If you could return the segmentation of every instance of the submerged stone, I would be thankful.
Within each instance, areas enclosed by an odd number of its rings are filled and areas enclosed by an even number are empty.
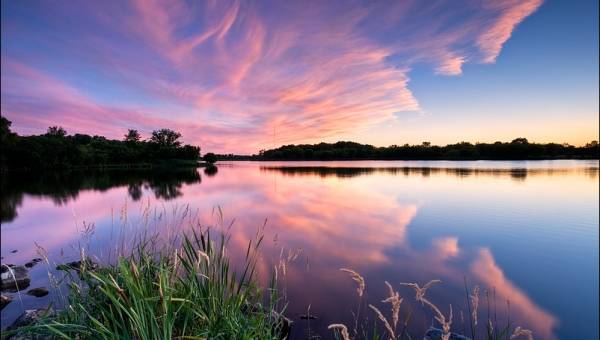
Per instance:
[[[1,290],[22,290],[28,287],[30,283],[30,279],[26,268],[22,266],[15,266],[6,271],[0,274],[1,282]]]
[[[42,318],[54,315],[54,311],[50,308],[46,309],[37,309],[27,310],[17,318],[11,326],[7,328],[7,331],[16,330],[20,328],[34,325],[38,323]],[[32,339],[36,340],[49,339],[53,339],[53,337],[49,335],[40,335],[28,334],[20,332],[10,338],[11,340]]]
[[[37,297],[42,297],[48,295],[49,291],[44,287],[37,287],[39,288],[34,288],[27,291],[27,294],[30,295]]]
[[[89,259],[87,259],[83,261],[75,261],[64,264],[61,264],[56,267],[57,270],[64,270],[66,271],[71,270],[80,271],[83,266],[85,266],[87,270],[88,269],[92,269],[91,270],[97,269],[98,265],[98,264]]]

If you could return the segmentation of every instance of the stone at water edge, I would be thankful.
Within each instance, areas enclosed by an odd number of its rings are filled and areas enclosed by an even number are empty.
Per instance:
[[[98,264],[94,262],[90,259],[87,259],[83,261],[75,261],[64,264],[61,264],[56,267],[56,270],[64,270],[66,271],[71,270],[80,271],[82,266],[85,265],[86,268],[89,269],[93,270],[98,268]]]
[[[7,272],[9,268],[12,268],[16,266],[13,264],[1,264],[0,267],[0,273],[2,273]]]
[[[34,266],[38,263],[44,261],[40,258],[35,258],[25,264],[24,266],[28,268],[32,268]]]
[[[16,266],[11,268],[5,272],[0,274],[1,282],[1,290],[7,290],[12,289],[22,290],[28,287],[30,283],[30,279],[26,268],[22,266]]]
[[[49,308],[47,309],[37,309],[27,310],[17,318],[14,323],[5,330],[9,331],[12,330],[16,330],[23,327],[35,325],[35,324],[39,323],[40,319],[45,317],[54,315],[53,309]],[[50,335],[37,335],[27,334],[19,332],[10,338],[12,340],[47,340],[54,339],[54,337]]]
[[[4,294],[0,295],[0,310],[4,308],[6,306],[11,302],[12,302],[12,297],[7,295],[2,295]]]
[[[27,294],[30,295],[37,297],[42,297],[48,295],[49,291],[44,287],[40,287],[36,288],[33,288],[27,291]]]

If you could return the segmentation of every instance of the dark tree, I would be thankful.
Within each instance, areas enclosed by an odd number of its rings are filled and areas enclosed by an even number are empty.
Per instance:
[[[102,136],[92,136],[84,134],[67,135],[63,128],[56,126],[48,128],[47,133],[42,135],[20,136],[10,131],[11,122],[3,117],[0,121],[0,136],[2,144],[0,151],[0,169],[27,169],[34,170],[38,169],[84,167],[92,167],[109,165],[156,164],[190,166],[196,165],[200,157],[200,148],[192,145],[183,145],[177,140],[181,134],[166,129],[155,131],[155,142],[140,141],[138,132],[130,129],[124,140],[112,140]]]
[[[208,177],[212,177],[216,175],[218,171],[218,169],[217,167],[213,165],[208,165],[204,170],[204,172]]]
[[[65,129],[61,127],[57,126],[52,126],[47,129],[47,131],[46,135],[48,136],[55,137],[65,137],[67,133]]]
[[[134,129],[128,129],[128,131],[126,135],[124,137],[124,141],[126,142],[135,143],[140,141],[141,139],[141,137],[138,131]]]
[[[181,142],[177,140],[181,137],[180,133],[170,129],[163,128],[163,129],[153,131],[150,141],[161,146],[166,147],[179,147],[181,144]]]
[[[513,140],[510,142],[513,144],[529,144],[528,140],[525,138],[517,138]]]
[[[209,152],[210,153],[206,153],[203,157],[204,161],[205,161],[210,164],[214,164],[217,160],[217,156],[213,153]]]

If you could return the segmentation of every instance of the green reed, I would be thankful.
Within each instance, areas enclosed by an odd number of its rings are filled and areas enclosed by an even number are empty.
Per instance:
[[[258,250],[263,238],[260,233],[248,243],[242,270],[238,273],[231,268],[226,249],[229,237],[222,233],[215,241],[209,229],[202,232],[194,230],[184,234],[178,247],[168,246],[162,249],[153,242],[139,242],[129,256],[120,256],[114,264],[97,268],[84,265],[69,280],[68,304],[55,316],[47,318],[37,325],[20,329],[19,333],[38,333],[51,334],[59,338],[130,339],[276,339],[281,338],[286,330],[286,325],[280,312],[276,311],[277,298],[274,275],[266,292],[259,287],[256,276],[256,265]]]

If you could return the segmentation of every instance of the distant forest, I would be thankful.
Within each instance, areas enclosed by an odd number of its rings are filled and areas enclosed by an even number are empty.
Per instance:
[[[84,134],[67,135],[66,131],[60,127],[49,127],[45,134],[30,136],[20,136],[10,130],[11,122],[4,117],[0,117],[0,166],[2,170],[11,169],[35,169],[116,166],[148,164],[149,165],[163,164],[174,165],[195,165],[200,158],[200,147],[189,145],[182,145],[180,141],[181,133],[168,129],[161,129],[153,131],[150,140],[142,140],[138,131],[131,129],[124,135],[122,140],[111,140],[101,136],[92,136]]]
[[[547,143],[549,144],[531,143],[525,138],[518,138],[508,142],[482,143],[473,144],[465,142],[443,146],[436,146],[426,142],[419,145],[394,145],[386,147],[380,147],[352,142],[343,141],[335,143],[328,143],[292,145],[286,145],[275,149],[261,150],[259,154],[250,156],[231,155],[216,155],[219,160],[525,160],[548,159],[600,159],[600,148],[598,142],[594,141],[580,147],[565,144]]]

